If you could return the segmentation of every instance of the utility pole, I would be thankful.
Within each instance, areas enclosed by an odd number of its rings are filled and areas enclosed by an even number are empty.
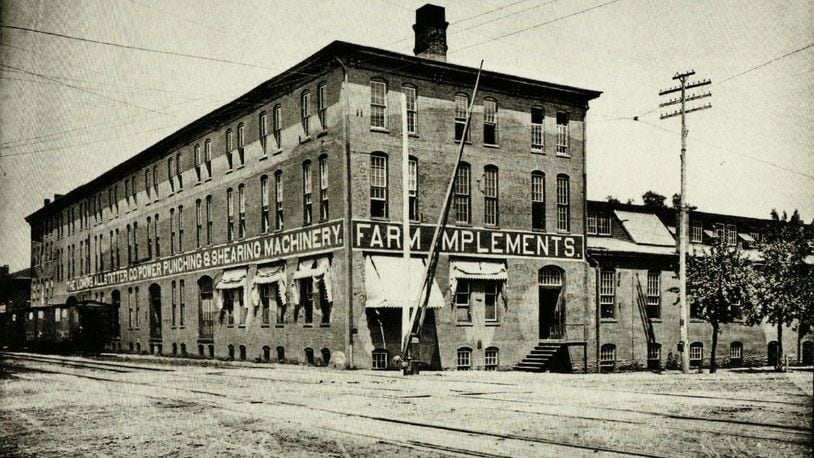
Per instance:
[[[690,71],[676,74],[672,79],[680,81],[680,85],[659,92],[660,96],[680,92],[680,97],[671,99],[659,105],[660,108],[671,105],[680,104],[680,110],[660,115],[660,120],[681,115],[681,151],[680,155],[681,167],[681,180],[679,226],[678,230],[679,240],[678,246],[679,258],[680,304],[680,339],[679,349],[681,356],[682,373],[689,373],[689,347],[688,328],[689,314],[686,291],[687,287],[687,272],[686,259],[688,244],[688,211],[686,199],[686,140],[688,132],[686,125],[686,114],[695,111],[711,108],[711,104],[686,109],[687,102],[711,96],[710,92],[687,95],[687,90],[711,84],[710,79],[696,82],[688,82],[689,77],[695,75],[694,69]]]

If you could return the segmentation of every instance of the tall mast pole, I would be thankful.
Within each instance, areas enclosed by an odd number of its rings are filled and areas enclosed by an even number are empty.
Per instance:
[[[410,291],[413,277],[410,268],[410,230],[409,207],[409,159],[408,136],[407,103],[406,93],[402,92],[401,96],[402,136],[402,222],[402,241],[406,280],[408,286],[407,291]],[[402,306],[401,346],[404,347],[408,338],[412,322],[411,306],[414,305],[410,297],[405,297]]]

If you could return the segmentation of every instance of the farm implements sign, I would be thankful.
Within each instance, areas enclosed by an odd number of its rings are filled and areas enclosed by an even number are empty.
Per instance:
[[[341,221],[333,221],[318,225],[284,232],[271,234],[215,247],[202,249],[192,253],[179,255],[153,261],[142,262],[136,265],[114,271],[90,275],[67,281],[67,293],[86,289],[139,281],[218,267],[226,267],[253,262],[263,262],[335,249],[344,245],[343,225]]]

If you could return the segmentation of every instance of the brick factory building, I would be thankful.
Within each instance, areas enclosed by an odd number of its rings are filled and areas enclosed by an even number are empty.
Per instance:
[[[599,92],[487,71],[482,72],[469,131],[464,136],[464,123],[478,69],[446,63],[446,24],[443,8],[427,5],[417,10],[415,56],[336,41],[276,77],[188,125],[88,183],[50,201],[27,218],[32,230],[32,307],[97,301],[113,304],[118,325],[113,350],[256,360],[287,360],[344,367],[386,368],[400,351],[402,308],[414,299],[429,247],[461,141],[465,142],[463,162],[457,169],[450,214],[418,354],[432,368],[506,368],[556,364],[570,370],[592,370],[609,360],[609,344],[615,344],[614,359],[642,359],[642,343],[633,334],[637,324],[623,320],[625,299],[619,299],[617,322],[599,313],[597,279],[602,282],[606,266],[626,258],[625,251],[599,250],[607,237],[592,234],[585,192],[585,120],[589,103]],[[402,250],[402,208],[409,207],[412,258],[407,263]],[[402,124],[408,130],[409,180],[402,180]],[[673,262],[666,247],[645,260],[664,270]],[[614,267],[621,283],[630,267],[622,263]],[[588,249],[600,263],[600,272],[589,262]],[[541,362],[539,355],[550,353],[553,359]],[[659,343],[674,346],[673,336]]]

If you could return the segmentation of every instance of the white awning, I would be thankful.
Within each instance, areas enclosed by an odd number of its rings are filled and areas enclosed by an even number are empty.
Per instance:
[[[224,271],[221,279],[216,285],[215,289],[220,290],[242,288],[246,288],[246,269],[233,269]]]
[[[300,301],[299,281],[305,278],[312,278],[314,282],[314,287],[323,286],[325,293],[325,297],[328,302],[332,302],[332,283],[330,273],[331,269],[330,258],[325,256],[314,259],[300,260],[297,270],[292,277],[291,302],[297,305]]]
[[[738,233],[738,237],[742,240],[748,243],[752,243],[752,244],[756,243],[756,240],[748,234],[742,233]]]
[[[503,262],[485,261],[456,261],[450,261],[450,273],[449,277],[451,294],[453,298],[457,288],[458,281],[463,279],[470,280],[497,281],[501,281],[505,282],[507,279],[507,273],[506,266]]]
[[[275,266],[265,267],[259,267],[252,281],[252,302],[255,306],[259,306],[260,302],[259,285],[265,285],[276,284],[279,300],[283,304],[287,304],[286,295],[287,291],[286,276],[286,264],[280,264]]]
[[[365,257],[365,274],[366,308],[401,308],[405,306],[413,306],[418,298],[423,285],[424,275],[426,267],[423,258],[411,258],[408,264],[403,257],[370,255]],[[444,304],[442,292],[434,280],[431,286],[428,308],[441,308]]]
[[[705,229],[703,232],[707,237],[712,238],[718,238],[718,234],[714,231]]]

